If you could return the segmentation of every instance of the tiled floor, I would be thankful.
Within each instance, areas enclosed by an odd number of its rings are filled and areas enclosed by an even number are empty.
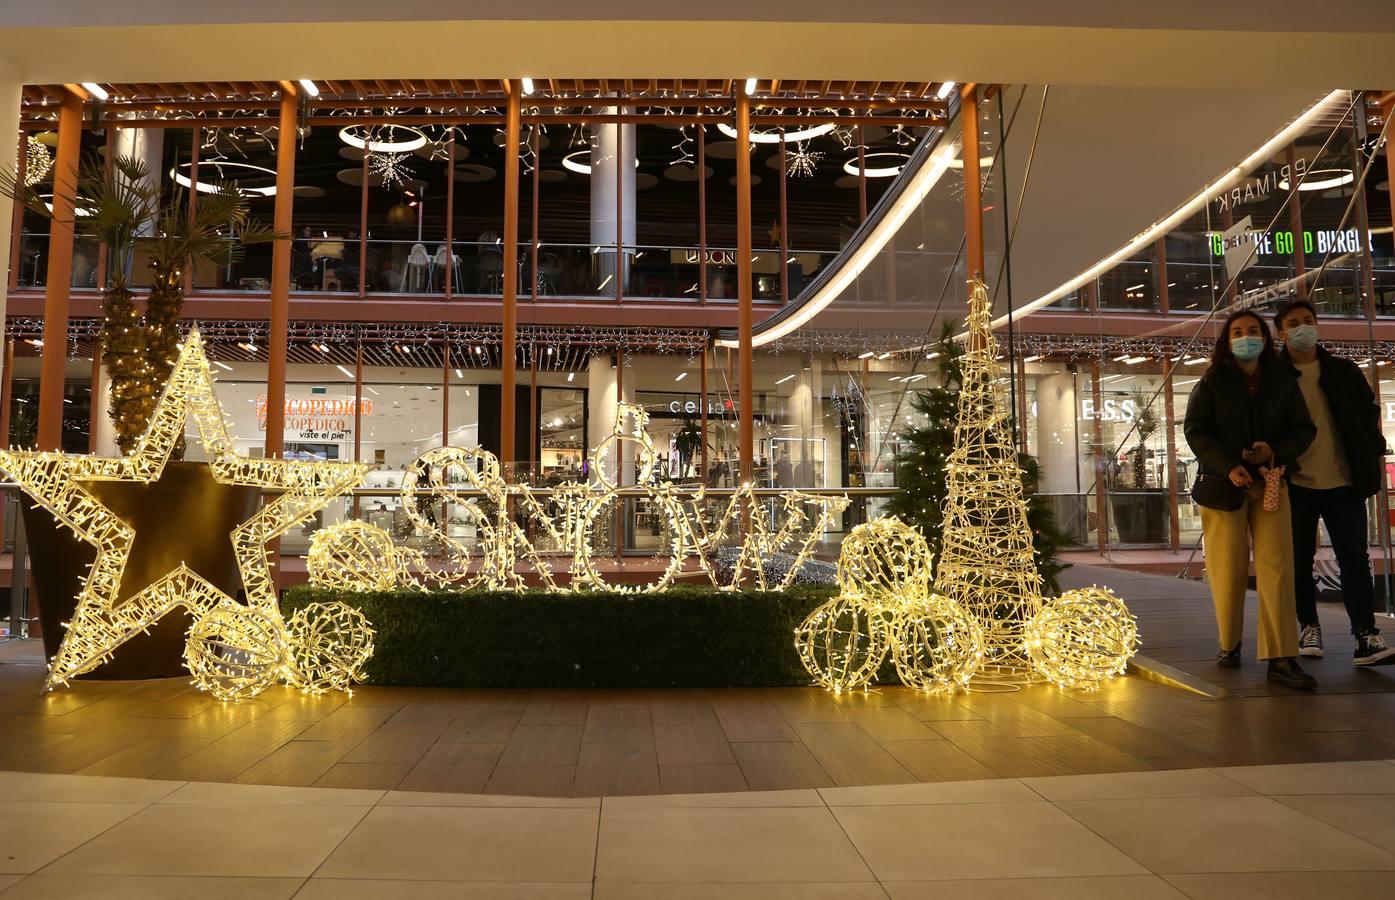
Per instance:
[[[571,799],[200,783],[0,772],[0,892],[5,900],[28,898],[351,898],[778,898],[1118,898],[1363,898],[1395,896],[1395,829],[1378,813],[1395,800],[1395,761],[1373,761],[779,791]]]

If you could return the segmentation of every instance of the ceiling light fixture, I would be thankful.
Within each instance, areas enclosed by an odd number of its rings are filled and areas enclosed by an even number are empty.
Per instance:
[[[796,373],[792,373],[777,380],[775,383],[777,386],[786,382],[796,377]]]
[[[523,96],[531,96],[534,91],[534,83],[532,79],[528,77],[521,78]]]
[[[893,177],[900,174],[910,157],[908,153],[896,152],[875,152],[865,154],[861,160],[868,165],[862,172],[869,178],[880,178]],[[856,156],[847,160],[843,166],[843,170],[847,173],[855,176],[859,174],[859,160]],[[872,162],[877,159],[894,160],[899,161],[894,165],[871,166]]]
[[[303,78],[298,81],[299,84],[310,97],[318,97],[320,92],[317,86],[313,80]]]
[[[86,91],[100,101],[106,101],[109,97],[108,92],[98,84],[89,82],[85,82],[80,84]]]
[[[797,130],[783,132],[786,143],[802,141],[827,134],[835,130],[836,126],[830,122]],[[781,134],[780,130],[768,131],[757,131],[753,130],[748,133],[750,142],[756,144],[776,144],[780,142]],[[720,123],[715,127],[724,135],[733,139],[738,139],[738,132],[734,127],[726,123]]]
[[[277,189],[275,185],[246,186],[241,184],[234,178],[227,178],[224,173],[225,169],[256,173],[253,177],[268,177],[276,179],[276,170],[267,167],[241,162],[226,160],[205,160],[198,163],[199,169],[207,166],[217,170],[220,179],[233,183],[244,196],[275,196]],[[196,182],[191,182],[190,175],[180,171],[191,169],[191,162],[182,162],[171,168],[168,173],[175,183],[186,189],[195,188],[199,193],[218,194],[223,190],[221,184],[204,182],[200,179]]]
[[[389,123],[377,126],[350,125],[340,129],[339,138],[347,145],[373,153],[407,153],[426,146],[428,139],[423,131],[416,127]],[[384,137],[394,137],[400,134],[407,135],[403,140],[388,140]]]
[[[687,377],[688,373],[686,372],[681,372],[676,376],[675,381],[680,382]]]
[[[943,83],[942,83],[936,94],[937,99],[943,101],[949,96],[956,86],[956,82],[952,81],[948,81]]]
[[[1302,181],[1298,183],[1298,191],[1303,192],[1323,190],[1352,183],[1354,179],[1354,173],[1351,169],[1341,168],[1308,170]],[[1280,190],[1290,190],[1290,180],[1286,178],[1279,181],[1278,186]]]
[[[582,174],[591,175],[592,168],[588,161],[591,155],[591,150],[587,149],[572,152],[563,157],[562,165],[565,169]],[[634,164],[635,168],[639,169],[639,161],[636,157]]]
[[[746,78],[744,86],[744,93],[748,96],[755,94],[758,84],[758,78]]]

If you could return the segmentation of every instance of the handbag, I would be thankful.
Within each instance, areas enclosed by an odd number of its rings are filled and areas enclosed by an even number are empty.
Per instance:
[[[1237,511],[1243,506],[1247,493],[1246,489],[1233,484],[1228,477],[1212,475],[1202,473],[1198,475],[1191,491],[1192,498],[1197,504],[1208,508],[1225,511]]]

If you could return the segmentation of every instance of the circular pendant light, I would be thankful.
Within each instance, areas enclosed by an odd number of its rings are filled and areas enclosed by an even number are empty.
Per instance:
[[[403,153],[410,152],[425,146],[429,140],[422,130],[412,126],[387,124],[379,126],[349,125],[340,130],[339,136],[342,141],[350,146],[375,153]]]
[[[571,171],[588,175],[593,171],[589,161],[592,151],[588,149],[575,151],[564,156],[562,163],[563,167]],[[634,164],[635,168],[639,169],[639,161],[636,157]]]
[[[1330,168],[1326,169],[1311,169],[1307,171],[1302,181],[1297,185],[1300,192],[1319,191],[1352,183],[1355,177],[1352,169],[1342,168]],[[1284,178],[1279,181],[1278,186],[1279,190],[1290,190],[1290,179]]]
[[[885,152],[866,153],[862,161],[866,168],[862,172],[867,178],[877,178],[894,177],[900,173],[910,158],[908,153],[886,151]],[[852,157],[844,163],[843,170],[849,174],[855,176],[859,174],[859,157]],[[879,165],[873,165],[875,160]]]
[[[275,185],[255,186],[245,186],[237,182],[236,178],[225,178],[224,169],[239,170],[258,173],[255,177],[268,176],[274,180],[277,174],[274,169],[247,163],[223,160],[200,161],[199,168],[210,167],[217,170],[220,178],[234,183],[242,194],[249,196],[274,196],[277,190]],[[215,194],[222,190],[221,185],[204,182],[200,179],[192,184],[190,176],[179,170],[187,170],[192,166],[188,161],[171,168],[169,174],[175,182],[186,189],[195,188],[198,192]]]
[[[793,131],[784,131],[784,138],[787,143],[806,140],[833,132],[837,126],[831,123],[825,123]],[[749,132],[749,139],[752,143],[763,144],[779,144],[781,137],[781,131],[753,131]],[[723,134],[735,140],[738,136],[738,131],[732,126],[725,123],[720,123],[715,127]]]

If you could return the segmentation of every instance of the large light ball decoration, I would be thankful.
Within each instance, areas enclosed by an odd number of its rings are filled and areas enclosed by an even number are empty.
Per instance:
[[[399,554],[391,535],[379,527],[357,520],[347,520],[319,530],[312,536],[307,561],[307,571],[310,582],[316,586],[351,591],[392,590],[398,584]]]
[[[325,603],[312,603],[293,614],[288,622],[290,641],[290,666],[295,684],[305,692],[320,693],[332,690],[348,691],[352,684],[363,680],[363,666],[372,655],[374,631],[370,621],[358,610],[338,600]]]
[[[867,608],[856,596],[841,595],[817,607],[795,630],[795,646],[802,663],[818,684],[836,693],[865,687],[877,673],[886,657],[891,641],[886,617]]]
[[[46,146],[32,135],[27,135],[26,140],[24,178],[25,185],[31,187],[43,181],[48,174],[52,167],[53,159]]]
[[[837,564],[837,581],[842,594],[858,596],[873,611],[895,611],[921,603],[930,593],[932,556],[927,543],[919,531],[894,516],[887,516],[859,525],[844,539]]]
[[[902,685],[931,693],[953,692],[967,688],[983,659],[984,638],[977,620],[951,599],[932,591],[921,605],[901,610],[891,624],[893,640],[892,658]]]
[[[283,628],[270,615],[237,603],[221,603],[194,623],[188,632],[184,654],[185,663],[199,689],[208,691],[220,700],[237,701],[254,698],[275,683],[283,673],[287,652]]]
[[[1122,600],[1107,589],[1092,586],[1066,592],[1048,603],[1024,625],[1024,639],[1026,652],[1036,669],[1051,682],[1063,687],[1093,690],[1105,679],[1124,672],[1128,661],[1137,651],[1139,644],[1136,620]]]

